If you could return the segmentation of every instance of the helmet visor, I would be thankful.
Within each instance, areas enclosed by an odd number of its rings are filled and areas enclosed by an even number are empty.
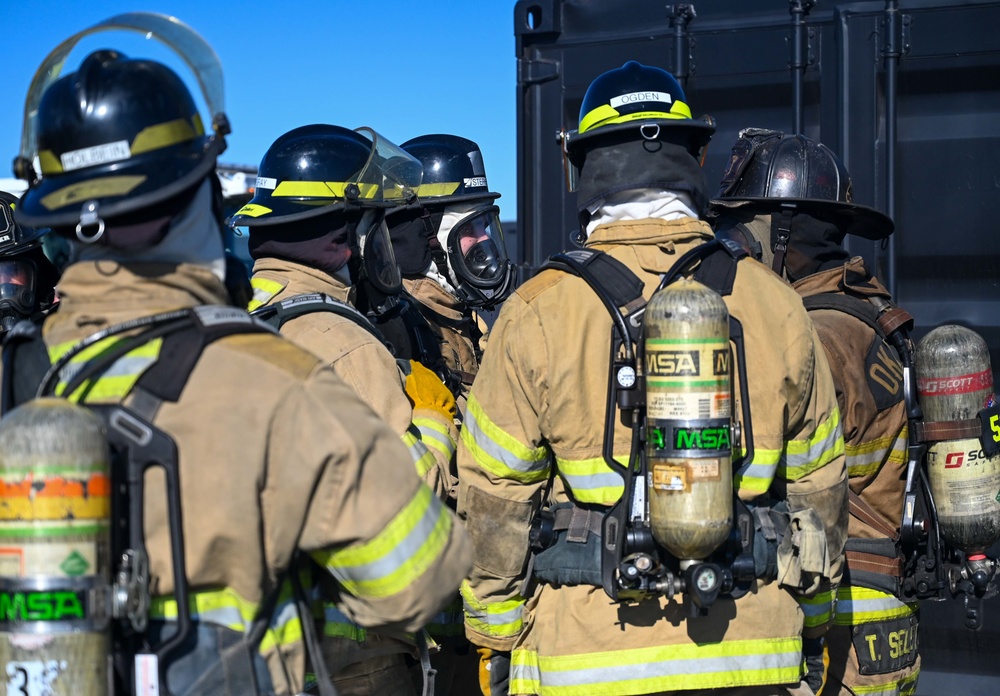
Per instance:
[[[475,285],[489,285],[502,278],[506,271],[507,256],[499,216],[499,207],[493,207],[477,210],[458,222],[449,233],[449,251],[452,265],[457,275]]]
[[[368,190],[366,185],[375,185],[374,200],[397,204],[406,202],[412,199],[423,178],[423,166],[418,160],[369,127],[361,127],[354,130],[371,140],[373,144],[369,158],[365,165],[352,179],[363,191]]]

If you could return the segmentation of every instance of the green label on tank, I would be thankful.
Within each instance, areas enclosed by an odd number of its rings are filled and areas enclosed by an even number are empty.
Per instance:
[[[73,577],[82,575],[88,570],[90,566],[86,559],[77,551],[73,550],[69,556],[59,565],[60,569],[67,575]]]
[[[24,592],[0,592],[0,621],[9,622],[58,621],[84,619],[85,615],[83,594],[71,591],[26,591]]]

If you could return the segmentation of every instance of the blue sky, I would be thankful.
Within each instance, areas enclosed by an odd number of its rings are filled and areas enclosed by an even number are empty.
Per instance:
[[[266,148],[281,134],[300,125],[322,122],[349,127],[371,126],[396,143],[430,132],[454,133],[477,141],[483,150],[490,186],[503,195],[499,202],[505,219],[516,217],[515,111],[516,73],[513,27],[514,0],[459,0],[352,2],[341,0],[246,1],[238,3],[216,0],[166,0],[144,4],[115,0],[90,3],[77,0],[0,0],[0,24],[5,31],[0,51],[7,93],[0,109],[0,178],[12,176],[9,164],[20,148],[24,99],[35,71],[48,53],[70,35],[117,14],[142,10],[174,15],[200,33],[217,52],[224,70],[227,113],[233,129],[221,162],[257,165]],[[87,52],[119,38],[112,46],[138,58],[149,44],[134,37],[108,33],[105,40],[89,38],[70,56],[64,71],[72,71]],[[170,55],[155,45],[147,55],[170,63]]]

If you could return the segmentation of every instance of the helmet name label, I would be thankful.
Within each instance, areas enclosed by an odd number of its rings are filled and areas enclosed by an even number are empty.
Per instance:
[[[464,187],[478,187],[487,188],[487,181],[486,177],[474,177],[470,178],[464,178]]]
[[[275,178],[258,176],[256,179],[255,188],[262,189],[275,189],[277,186],[277,179]]]
[[[611,98],[609,102],[612,107],[617,108],[621,106],[633,103],[646,102],[659,102],[668,104],[672,104],[672,98],[670,94],[665,92],[648,91],[636,92],[621,95]]]
[[[114,142],[66,152],[59,157],[64,171],[66,172],[110,162],[125,160],[131,158],[131,152],[128,141],[123,140]]]

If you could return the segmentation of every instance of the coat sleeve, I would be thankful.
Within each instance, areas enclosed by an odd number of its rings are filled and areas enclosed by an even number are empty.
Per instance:
[[[442,500],[447,497],[456,447],[457,431],[454,421],[431,409],[415,409],[405,390],[405,377],[396,361],[384,347],[373,343],[367,343],[347,353],[332,365],[336,373],[382,418],[398,433],[410,452],[419,475]]]
[[[529,557],[529,524],[538,508],[552,470],[552,458],[539,425],[539,413],[544,412],[546,387],[543,371],[545,342],[538,318],[516,293],[505,304],[492,331],[490,345],[469,395],[458,451],[459,490],[458,511],[466,523],[473,543],[473,571],[461,589],[465,611],[467,636],[474,644],[502,651],[510,650],[522,630],[525,599],[520,593]]]
[[[329,369],[317,369],[303,388],[288,394],[272,423],[269,438],[269,461],[273,463],[274,486],[288,486],[311,470],[315,473],[308,486],[299,485],[300,499],[294,502],[276,495],[264,499],[269,513],[264,524],[281,525],[290,502],[305,508],[298,547],[312,556],[336,580],[338,608],[361,626],[389,631],[418,631],[451,598],[471,566],[471,550],[466,532],[451,512],[415,474],[412,458],[398,436]]]
[[[807,319],[809,332],[802,338],[806,348],[803,375],[799,402],[789,404],[788,434],[777,472],[779,486],[785,487],[788,506],[791,513],[813,511],[822,525],[826,543],[826,570],[818,589],[798,597],[805,615],[804,634],[808,638],[822,634],[829,627],[833,614],[833,601],[845,567],[844,552],[848,530],[847,471],[841,417],[835,386],[826,355],[811,321]]]

